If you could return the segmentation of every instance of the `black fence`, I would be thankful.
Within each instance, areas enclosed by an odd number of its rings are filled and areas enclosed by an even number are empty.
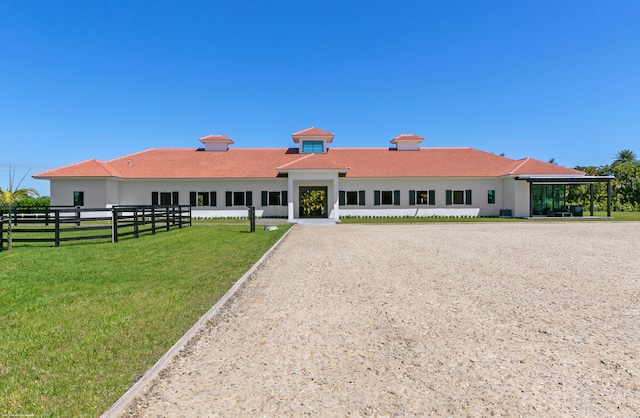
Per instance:
[[[115,243],[122,237],[131,236],[137,238],[142,234],[149,233],[154,234],[158,231],[192,225],[191,214],[191,206],[183,205],[173,205],[169,206],[115,206],[111,208],[43,207],[16,207],[12,208],[0,207],[0,251],[7,246],[9,227],[11,227],[12,243],[53,243],[57,248],[62,242],[87,240],[108,239]]]

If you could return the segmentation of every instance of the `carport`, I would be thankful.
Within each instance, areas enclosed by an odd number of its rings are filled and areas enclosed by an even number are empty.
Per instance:
[[[611,181],[615,176],[585,176],[573,177],[551,176],[532,176],[519,176],[515,179],[529,182],[529,216],[550,216],[545,211],[549,211],[562,216],[575,216],[573,209],[569,210],[563,203],[557,202],[554,196],[558,186],[567,186],[583,184],[590,184],[590,204],[589,206],[590,216],[594,216],[594,206],[595,184],[607,182],[607,217],[611,217]],[[539,200],[541,199],[538,193],[534,193],[537,185],[549,185],[552,191],[551,196],[546,198],[546,201],[553,202],[550,208]],[[544,207],[541,211],[540,207]]]

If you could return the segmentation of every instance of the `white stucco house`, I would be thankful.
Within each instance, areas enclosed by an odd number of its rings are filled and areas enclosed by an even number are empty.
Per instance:
[[[36,174],[33,178],[50,180],[51,206],[79,206],[89,208],[100,208],[118,205],[191,205],[193,217],[234,217],[247,215],[247,206],[254,206],[258,217],[285,217],[292,222],[308,217],[337,219],[347,216],[490,216],[511,215],[519,217],[544,216],[555,213],[567,214],[563,188],[571,184],[607,181],[611,179],[586,176],[584,172],[529,158],[516,160],[471,148],[423,147],[424,137],[406,133],[393,138],[388,148],[333,148],[334,133],[312,127],[292,134],[293,146],[289,148],[235,148],[232,139],[222,135],[210,135],[199,139],[203,147],[152,149],[107,161],[90,160]]]

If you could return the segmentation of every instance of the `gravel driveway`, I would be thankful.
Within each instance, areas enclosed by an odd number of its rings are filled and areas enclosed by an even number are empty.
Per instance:
[[[121,416],[375,416],[640,416],[640,223],[594,222],[530,222],[514,223],[447,223],[443,224],[296,226],[267,260],[224,307],[125,409]]]

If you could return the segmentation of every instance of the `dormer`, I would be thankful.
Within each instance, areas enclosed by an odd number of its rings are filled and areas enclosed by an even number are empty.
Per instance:
[[[333,141],[334,134],[314,127],[312,127],[292,134],[292,136],[294,143],[299,144],[299,153],[327,153],[327,145]]]
[[[215,151],[219,152],[223,151],[227,151],[229,145],[234,143],[231,139],[223,135],[209,135],[198,139],[203,143],[205,151]]]
[[[396,149],[399,151],[416,151],[420,149],[420,143],[424,141],[424,137],[412,134],[401,134],[390,141],[390,143],[396,145]]]

